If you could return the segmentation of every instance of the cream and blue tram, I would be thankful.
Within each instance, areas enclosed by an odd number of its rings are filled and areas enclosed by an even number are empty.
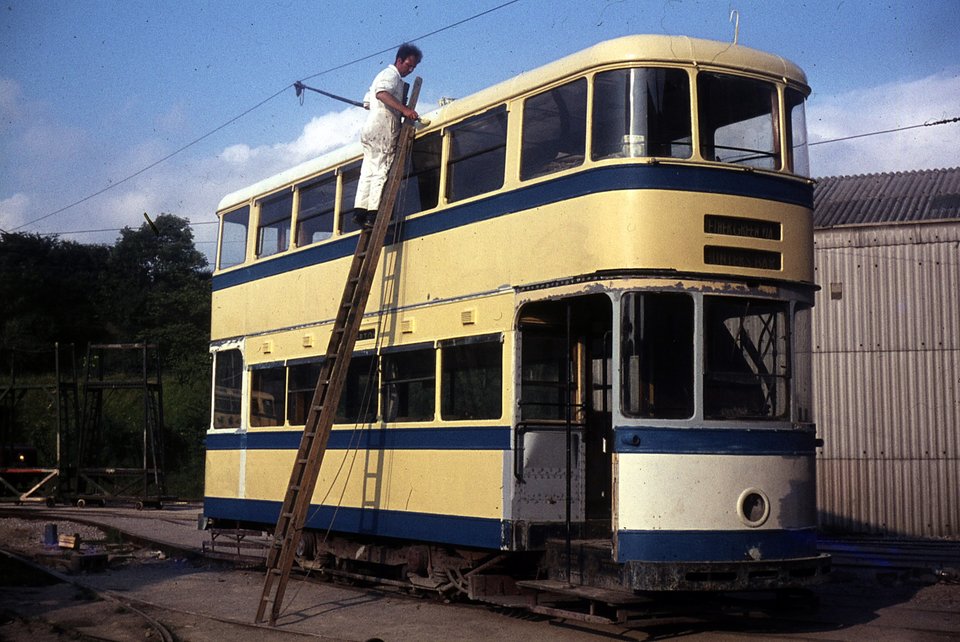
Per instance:
[[[810,311],[814,298],[812,222],[804,114],[806,75],[783,58],[728,43],[664,36],[631,36],[605,42],[436,109],[417,134],[390,234],[368,304],[304,534],[307,556],[390,567],[418,586],[452,585],[435,577],[460,578],[459,588],[483,594],[470,570],[496,557],[500,567],[533,558],[540,574],[565,583],[626,590],[713,590],[794,587],[818,580],[830,562],[816,551],[815,436],[811,415]],[[212,294],[213,407],[206,442],[205,518],[211,526],[271,527],[275,523],[358,234],[350,215],[359,169],[360,149],[350,146],[224,197],[219,207],[220,237]]]

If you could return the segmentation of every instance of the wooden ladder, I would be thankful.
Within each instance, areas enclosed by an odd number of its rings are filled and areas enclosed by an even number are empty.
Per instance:
[[[255,622],[264,623],[270,606],[269,623],[274,626],[281,609],[284,594],[320,470],[373,280],[377,269],[415,132],[413,122],[405,120],[401,128],[393,163],[384,188],[373,228],[364,226],[361,230],[315,390],[267,558],[265,579]],[[419,76],[414,82],[408,107],[415,110],[421,83]]]

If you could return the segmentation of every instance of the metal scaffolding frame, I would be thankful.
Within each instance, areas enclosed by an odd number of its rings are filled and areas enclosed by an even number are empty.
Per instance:
[[[66,498],[80,508],[89,503],[134,502],[137,508],[152,507],[160,508],[165,497],[163,450],[164,431],[160,355],[156,345],[145,343],[123,344],[89,344],[84,362],[83,407],[77,444],[76,466],[72,471],[72,486]],[[124,398],[130,408],[142,404],[142,418],[139,423],[130,417],[126,426],[105,425],[105,405],[109,397]],[[140,444],[124,443],[134,432],[122,430],[136,423]],[[136,462],[123,458],[124,447],[138,450]]]
[[[33,351],[10,349],[3,351],[4,370],[0,375],[0,501],[54,503],[59,492],[63,474],[63,447],[65,439],[77,430],[79,412],[79,400],[77,384],[77,372],[73,345],[62,347],[55,342],[52,352],[52,360],[43,366],[50,351]],[[26,425],[23,409],[26,398],[40,394],[45,411],[47,437],[53,439],[53,453],[41,453],[34,439],[25,439]]]

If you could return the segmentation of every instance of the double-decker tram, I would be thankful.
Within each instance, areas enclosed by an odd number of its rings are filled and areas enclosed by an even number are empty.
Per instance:
[[[816,552],[815,428],[811,421],[810,310],[813,303],[812,188],[808,170],[803,101],[809,92],[803,71],[780,57],[728,43],[664,36],[632,36],[605,42],[436,109],[416,136],[390,234],[368,304],[303,534],[302,563],[492,601],[534,589],[602,591],[605,596],[638,592],[795,588],[817,581],[829,570],[829,558]],[[210,526],[270,528],[275,525],[358,234],[351,213],[361,154],[357,145],[311,161],[223,198],[219,208],[220,240],[213,283],[212,344],[215,395],[207,441],[204,514]]]

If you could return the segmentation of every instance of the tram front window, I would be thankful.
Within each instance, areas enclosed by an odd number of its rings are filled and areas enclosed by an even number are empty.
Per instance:
[[[692,296],[676,293],[632,293],[625,295],[623,305],[621,350],[623,362],[622,402],[624,415],[637,417],[667,419],[683,419],[694,415],[694,302]]]
[[[789,415],[789,351],[788,304],[785,302],[726,297],[704,297],[705,335],[704,400],[704,418],[709,419],[787,419]]]
[[[699,74],[697,81],[701,154],[707,160],[745,165],[761,169],[780,169],[778,119],[778,93],[772,84],[756,80],[723,74],[703,72]]]
[[[791,142],[791,168],[794,173],[804,176],[810,175],[807,133],[805,118],[805,107],[804,96],[798,91],[794,89],[788,89],[785,94],[787,108],[789,112],[789,118],[787,122],[790,129],[790,134],[788,138]]]
[[[652,156],[661,157],[688,158],[692,155],[691,116],[689,82],[686,71],[678,69],[634,68],[597,73],[594,82],[594,94],[592,159],[597,160],[607,158]]]

